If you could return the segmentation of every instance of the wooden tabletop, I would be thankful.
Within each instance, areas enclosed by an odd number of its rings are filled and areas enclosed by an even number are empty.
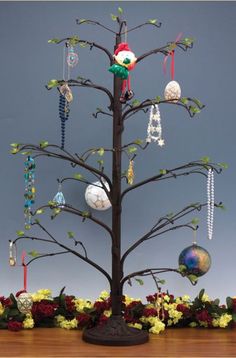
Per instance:
[[[159,335],[150,335],[150,341],[145,344],[128,347],[113,347],[94,345],[83,342],[81,338],[81,331],[75,330],[69,331],[57,328],[46,329],[44,328],[29,330],[23,330],[19,332],[12,332],[5,330],[0,330],[0,357],[111,357],[179,357],[236,357],[236,329],[232,330],[228,329],[198,329],[194,328],[168,329]]]

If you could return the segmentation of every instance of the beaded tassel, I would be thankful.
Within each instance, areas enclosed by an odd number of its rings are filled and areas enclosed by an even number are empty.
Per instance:
[[[163,138],[162,137],[162,130],[160,113],[158,105],[152,105],[150,111],[149,124],[148,122],[147,135],[146,142],[149,143],[153,141],[158,143],[158,145],[162,147],[165,143]]]
[[[127,174],[128,184],[131,185],[133,184],[134,180],[134,164],[133,160],[130,160],[129,165],[129,166]]]
[[[69,106],[68,102],[64,96],[60,93],[59,96],[59,115],[61,122],[61,148],[64,149],[65,143],[65,123],[69,118]]]
[[[208,169],[207,188],[207,223],[208,239],[211,240],[213,236],[213,232],[214,212],[214,173],[212,169],[210,169],[212,168]]]
[[[25,184],[25,195],[24,193],[25,201],[24,207],[25,225],[25,229],[29,229],[31,225],[31,219],[32,215],[31,212],[32,204],[34,204],[35,200],[35,194],[36,190],[34,186],[35,174],[35,163],[34,159],[30,156],[28,156],[27,159],[24,164],[25,164],[24,174]]]

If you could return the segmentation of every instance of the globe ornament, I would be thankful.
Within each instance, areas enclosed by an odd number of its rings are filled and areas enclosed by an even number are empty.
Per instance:
[[[211,259],[210,255],[207,250],[195,244],[193,244],[182,251],[179,256],[179,265],[184,265],[186,268],[186,273],[189,275],[194,275],[198,277],[199,277],[207,273],[210,268],[211,264]]]
[[[102,187],[102,183],[99,181],[97,181],[87,187],[85,193],[85,198],[86,202],[90,207],[94,209],[103,211],[108,209],[112,206],[105,191]],[[109,191],[109,186],[107,182],[103,181],[104,184]]]
[[[175,103],[181,98],[181,89],[179,83],[176,81],[170,81],[165,88],[164,92],[164,96],[165,100],[169,101],[170,100]]]
[[[26,314],[30,312],[32,308],[33,304],[33,302],[31,294],[27,293],[22,293],[18,296],[17,301],[17,306],[20,312]]]

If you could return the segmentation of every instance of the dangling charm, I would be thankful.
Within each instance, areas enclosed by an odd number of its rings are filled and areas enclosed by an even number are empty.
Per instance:
[[[64,96],[67,102],[70,103],[73,101],[73,95],[71,90],[68,84],[66,83],[65,83],[59,87],[59,91],[62,96]]]
[[[67,62],[67,63],[69,67],[75,67],[78,63],[78,55],[75,51],[73,46],[69,45],[68,49],[67,60],[66,58]]]
[[[127,180],[129,185],[133,185],[134,179],[134,161],[132,160],[130,160],[128,169],[127,174]]]
[[[35,174],[35,163],[34,159],[30,156],[28,156],[27,159],[24,164],[25,164],[24,174],[25,182],[25,195],[24,193],[25,201],[24,207],[25,225],[25,229],[30,229],[31,223],[31,219],[32,215],[31,212],[32,204],[34,204],[35,200],[35,194],[36,190],[34,186]]]
[[[57,206],[63,208],[65,204],[65,200],[64,196],[62,192],[62,186],[60,182],[59,184],[58,191],[56,195],[54,196],[53,201]]]
[[[207,188],[207,223],[208,239],[211,240],[213,236],[213,232],[214,212],[214,173],[212,168],[210,168],[208,169]]]
[[[10,239],[9,241],[9,265],[12,266],[16,266],[17,259],[16,254],[16,247],[15,243],[13,243]]]
[[[162,137],[162,130],[160,113],[158,105],[157,106],[156,104],[151,106],[150,113],[149,121],[147,131],[147,135],[146,142],[149,143],[153,141],[158,143],[159,146],[164,146],[165,142],[163,138]]]

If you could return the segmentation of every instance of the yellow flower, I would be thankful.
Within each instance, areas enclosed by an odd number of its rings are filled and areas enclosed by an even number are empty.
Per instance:
[[[91,301],[82,299],[80,298],[76,299],[73,300],[73,301],[75,305],[76,309],[76,311],[80,313],[84,311],[84,308],[89,308],[87,309],[93,308],[93,303],[92,305]]]
[[[1,302],[0,303],[0,314],[1,316],[4,312],[4,308]]]
[[[189,295],[186,295],[182,296],[182,301],[185,302],[189,302],[190,300],[190,296]]]
[[[204,321],[199,321],[200,326],[207,328],[208,327],[208,323]]]
[[[213,318],[212,324],[214,327],[218,327],[223,328],[227,327],[229,323],[232,319],[232,315],[226,314],[224,314],[218,318],[214,319]]]
[[[23,322],[23,328],[26,329],[32,329],[34,326],[34,321],[32,317],[31,313],[27,314],[26,313],[26,317],[24,321]]]
[[[65,318],[65,317],[61,315],[57,315],[55,318],[57,323],[59,324],[66,319]]]
[[[134,301],[141,301],[141,299],[139,298],[133,298],[126,295],[125,296],[125,304],[126,306],[133,302]]]
[[[74,329],[77,328],[78,322],[76,318],[75,318],[71,320],[65,320],[67,319],[62,320],[59,324],[59,327],[70,330],[70,329]]]
[[[210,300],[210,299],[208,295],[204,293],[201,299],[202,302],[209,302]]]
[[[106,310],[102,313],[107,317],[110,317],[112,313],[112,311],[110,310]]]
[[[133,323],[128,323],[128,326],[131,327],[142,330],[142,325],[138,323],[131,324]]]
[[[41,289],[39,290],[35,293],[32,294],[32,298],[33,302],[40,302],[40,301],[45,299],[49,300],[53,300],[51,294],[52,296],[52,294],[51,290],[47,289]]]
[[[105,290],[101,292],[99,298],[100,299],[104,300],[108,298],[110,295],[107,291],[105,291]]]
[[[169,302],[170,301],[170,297],[167,295],[164,296],[164,301]]]
[[[197,323],[195,322],[191,322],[189,325],[189,327],[193,328],[197,326]]]
[[[159,322],[158,322],[153,326],[149,329],[149,332],[155,334],[159,334],[160,332],[165,330],[165,324],[159,320]]]

